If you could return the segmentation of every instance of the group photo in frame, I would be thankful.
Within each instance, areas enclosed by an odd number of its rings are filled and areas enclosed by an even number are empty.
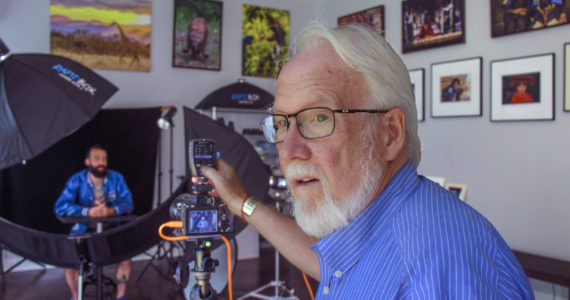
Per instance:
[[[407,0],[402,2],[402,51],[403,53],[432,48],[461,43],[465,43],[465,9],[464,0]]]
[[[552,1],[520,0],[491,0],[491,37],[497,37],[526,32],[568,24],[568,19],[570,12],[570,1],[556,0]]]
[[[565,45],[564,43],[564,111],[570,111],[570,43],[566,43]]]
[[[355,23],[360,24],[364,24],[368,25],[378,32],[383,36],[385,36],[384,5],[377,6],[367,9],[346,15],[338,17],[337,23],[339,27],[340,26],[347,24]]]
[[[174,5],[173,47],[173,54],[172,63],[173,67],[202,69],[219,71],[221,69],[222,29],[222,7],[223,3],[219,1],[191,0],[175,0]]]
[[[410,78],[414,95],[416,107],[417,109],[418,121],[424,121],[424,103],[425,103],[424,99],[425,91],[424,85],[425,79],[425,73],[424,68],[409,70]]]
[[[434,63],[431,67],[432,77],[431,75],[432,83],[431,87],[432,95],[431,110],[433,118],[442,117],[455,117],[478,116],[482,116],[482,57],[475,57],[466,59],[444,62]]]
[[[491,121],[512,121],[535,120],[554,120],[554,53],[491,61]]]

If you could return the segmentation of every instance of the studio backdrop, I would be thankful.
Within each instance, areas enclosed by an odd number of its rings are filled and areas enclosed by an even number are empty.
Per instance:
[[[69,136],[63,139],[41,154],[30,160],[25,165],[19,164],[0,171],[0,217],[29,228],[52,233],[68,233],[70,225],[61,223],[57,220],[53,208],[67,181],[73,174],[85,168],[84,161],[86,150],[90,145],[101,144],[108,150],[109,168],[122,173],[133,196],[134,214],[141,215],[151,210],[152,205],[158,137],[160,133],[156,123],[161,114],[160,107],[154,108],[130,109],[112,109],[100,111],[94,119]]]

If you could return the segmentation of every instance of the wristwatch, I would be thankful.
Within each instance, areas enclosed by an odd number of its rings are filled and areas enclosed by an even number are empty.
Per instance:
[[[259,205],[260,201],[254,197],[253,196],[249,196],[245,201],[242,207],[242,211],[245,215],[250,216],[258,205]]]

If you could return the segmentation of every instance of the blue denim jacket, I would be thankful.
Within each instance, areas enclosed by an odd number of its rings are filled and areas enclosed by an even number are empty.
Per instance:
[[[88,216],[89,209],[94,206],[93,193],[93,183],[89,176],[89,172],[87,169],[74,174],[67,182],[65,188],[55,204],[54,209],[56,214],[60,216]],[[124,215],[132,213],[134,208],[132,200],[132,195],[126,184],[122,175],[115,171],[109,170],[108,174],[105,178],[103,184],[106,205],[114,209],[116,215]],[[87,229],[87,224],[75,224],[71,230],[71,234],[84,233]]]

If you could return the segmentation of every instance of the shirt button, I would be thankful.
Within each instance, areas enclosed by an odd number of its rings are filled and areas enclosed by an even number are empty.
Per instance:
[[[335,277],[340,278],[342,276],[342,272],[339,270],[337,270],[334,274]]]
[[[323,291],[322,291],[324,295],[327,295],[329,293],[329,289],[326,285],[324,288],[323,286]]]

